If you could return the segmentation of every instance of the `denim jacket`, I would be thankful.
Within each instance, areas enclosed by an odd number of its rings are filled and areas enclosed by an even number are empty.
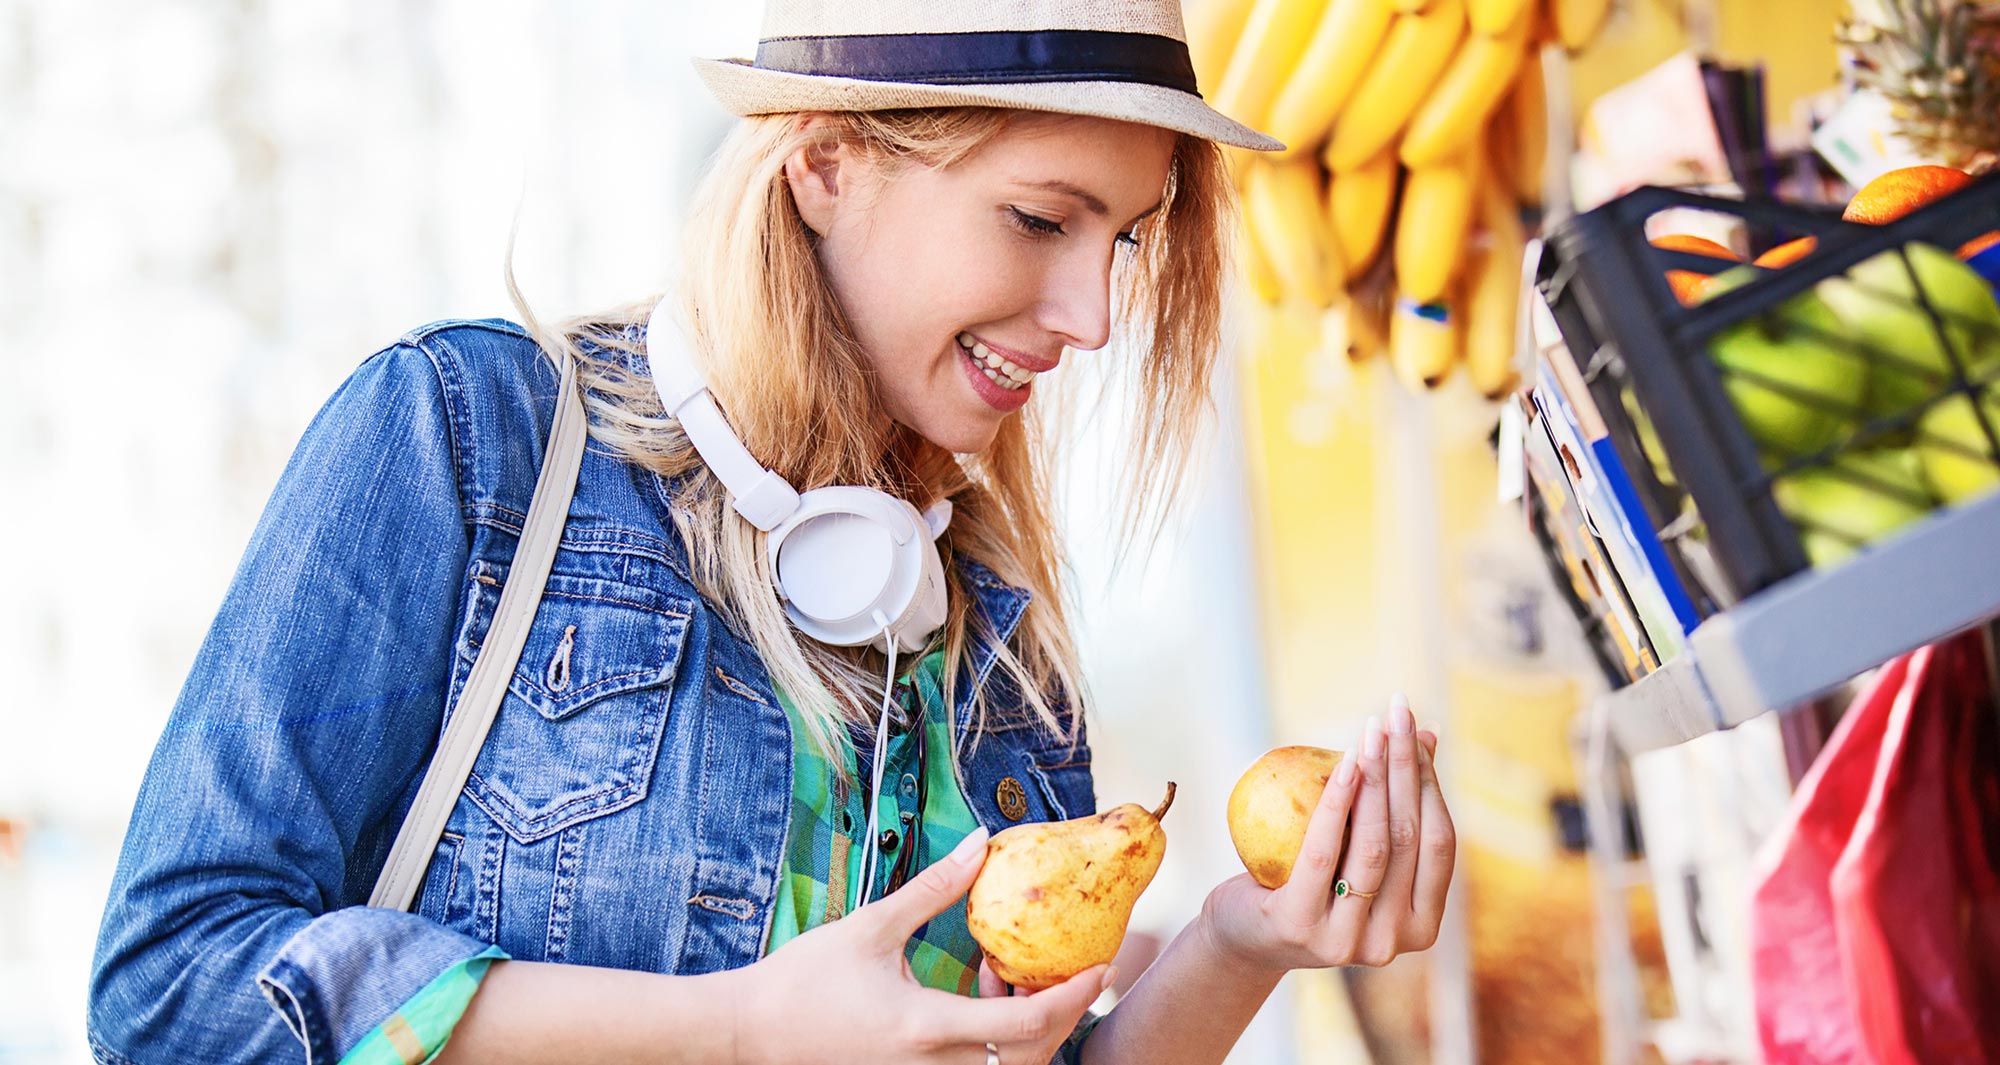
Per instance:
[[[329,1065],[437,974],[494,943],[514,958],[692,975],[743,966],[761,957],[783,868],[793,766],[788,720],[755,649],[697,593],[670,517],[666,482],[594,444],[588,449],[548,586],[503,704],[433,856],[414,913],[363,906],[492,617],[533,492],[558,388],[553,367],[517,325],[494,320],[441,322],[416,330],[362,364],[315,417],[281,477],[161,736],[139,793],[99,935],[90,984],[88,1038],[100,1063],[280,1063]],[[990,699],[986,734],[975,746],[958,720],[959,773],[975,816],[991,829],[1095,812],[1088,744],[1073,747],[1037,725],[994,662],[1029,598],[961,555],[953,591],[974,601],[973,666],[957,688],[961,706],[979,685]],[[1074,1060],[1082,1040],[1073,1037],[1058,1060]]]

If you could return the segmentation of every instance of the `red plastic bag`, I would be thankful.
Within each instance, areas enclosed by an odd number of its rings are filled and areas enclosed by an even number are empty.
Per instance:
[[[1787,823],[1772,839],[1760,860],[1751,918],[1752,961],[1760,1039],[1772,1065],[1845,1065],[2000,1061],[2000,772],[2000,713],[1977,632],[1917,651],[1885,667],[1846,715],[1797,792]]]
[[[1911,661],[1907,655],[1885,666],[1843,717],[1798,786],[1787,818],[1760,853],[1751,903],[1750,934],[1754,996],[1760,1039],[1768,1065],[1859,1065],[1864,1062],[1843,976],[1829,884],[1833,869],[1864,806],[1890,713]]]
[[[1830,886],[1847,985],[1863,1045],[1880,1065],[1957,1062],[2000,1062],[2000,876],[1996,869],[2000,823],[2000,724],[1978,632],[1916,651],[1907,680],[1892,710],[1866,806],[1832,874]]]

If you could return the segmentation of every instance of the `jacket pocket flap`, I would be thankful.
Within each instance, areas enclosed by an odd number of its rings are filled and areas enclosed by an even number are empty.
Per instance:
[[[672,682],[688,615],[687,605],[622,583],[552,573],[509,684],[510,692],[549,721],[562,721],[600,700],[642,688]],[[488,565],[473,576],[482,587],[473,608],[475,615],[458,652],[468,664],[476,659],[497,606],[504,568]]]

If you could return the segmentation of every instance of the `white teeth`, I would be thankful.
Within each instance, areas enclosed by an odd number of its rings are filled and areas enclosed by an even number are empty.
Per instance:
[[[1015,390],[1024,386],[1025,382],[1001,377],[991,368],[982,367],[980,371],[1002,389]]]
[[[1012,390],[1023,386],[1034,378],[1035,372],[1020,366],[994,352],[967,332],[961,332],[956,338],[959,345],[967,351],[985,375],[1001,387]]]

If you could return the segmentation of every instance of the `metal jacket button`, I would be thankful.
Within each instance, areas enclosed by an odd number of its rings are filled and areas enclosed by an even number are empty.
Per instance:
[[[1003,815],[1013,821],[1020,821],[1027,815],[1026,794],[1019,780],[1012,776],[1006,776],[1000,781],[996,788],[996,800]]]

